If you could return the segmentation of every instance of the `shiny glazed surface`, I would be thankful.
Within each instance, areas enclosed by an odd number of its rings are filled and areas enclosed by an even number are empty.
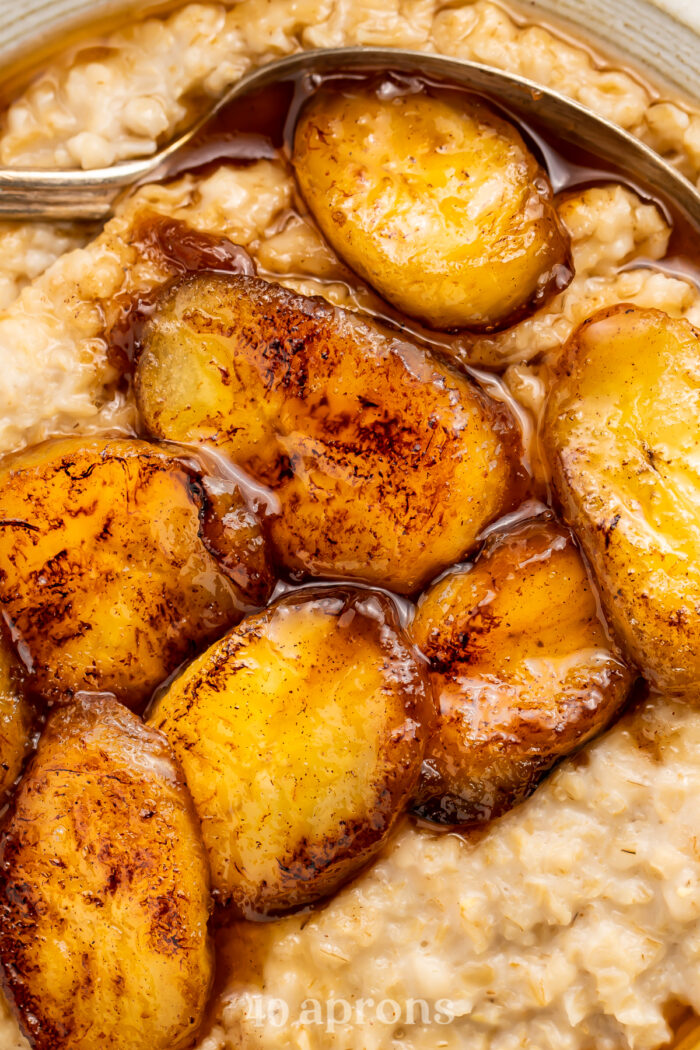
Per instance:
[[[0,955],[8,989],[35,1050],[182,1050],[189,1045],[202,1018],[213,975],[213,954],[207,926],[210,908],[209,873],[196,815],[182,776],[163,737],[113,700],[95,699],[75,703],[50,715],[36,754],[16,794],[0,848]]]
[[[658,310],[642,310],[622,304],[594,315],[571,338],[561,357],[544,419],[543,441],[550,462],[556,493],[590,560],[611,622],[645,676],[660,689],[694,695],[700,673],[700,514],[700,334],[686,320],[673,320]]]
[[[0,601],[32,675],[33,684],[46,698],[64,701],[79,692],[110,692],[129,706],[142,707],[152,692],[187,656],[242,617],[252,593],[260,598],[260,577],[269,589],[271,581],[258,525],[236,490],[229,490],[227,502],[232,513],[216,538],[223,556],[246,566],[237,586],[211,552],[205,532],[208,501],[200,473],[177,452],[135,440],[65,438],[39,445],[4,462],[0,476]]]
[[[461,328],[492,329],[511,323],[556,290],[562,290],[571,280],[569,240],[555,210],[550,182],[514,127],[463,92],[432,92],[401,77],[372,86],[351,82],[318,90],[301,113],[294,137],[293,165],[305,200],[335,252],[399,310],[439,329]]]
[[[13,652],[10,646],[4,640],[0,640],[0,807],[4,802],[7,795],[21,771],[24,763],[30,753],[32,744],[32,732],[36,719],[36,713],[24,694],[24,668]]]
[[[412,592],[467,551],[485,524],[510,507],[517,498],[520,438],[505,408],[486,396],[470,379],[437,361],[416,344],[389,331],[372,320],[254,278],[210,274],[191,277],[164,293],[143,333],[143,350],[136,373],[136,396],[145,426],[152,436],[185,442],[212,444],[272,491],[279,504],[270,521],[270,537],[281,564],[293,574],[360,578],[403,594]]]
[[[496,533],[481,551],[474,565],[454,570],[423,593],[410,633],[429,661],[431,682],[440,716],[427,746],[422,778],[413,804],[417,814],[445,824],[472,824],[491,819],[526,798],[550,766],[605,727],[623,703],[634,678],[600,614],[595,590],[571,534],[556,522],[545,518],[522,524],[510,532]]]
[[[422,664],[398,625],[391,601],[374,592],[332,589],[313,591],[302,590],[248,619],[193,663],[156,702],[148,722],[166,735],[182,765],[200,817],[216,894],[241,914],[279,912],[328,895],[377,854],[405,806],[416,783],[433,709]]]
[[[543,1050],[619,1050],[624,1044],[647,1050],[665,1042],[669,999],[697,1000],[697,777],[697,717],[687,703],[669,707],[660,696],[550,776],[530,801],[469,840],[417,831],[406,821],[373,865],[320,909],[273,923],[246,923],[247,939],[258,944],[254,974],[247,970],[242,936],[221,959],[218,992],[198,1050],[227,1050],[240,1042],[271,1050],[335,1050],[340,1042],[363,1049],[401,1039],[408,1050],[432,1050],[445,1039],[475,1050],[512,1050],[519,1042]],[[487,0],[452,6],[312,0],[244,0],[236,5],[198,4],[158,23],[136,24],[81,66],[53,71],[13,108],[12,129],[0,137],[4,157],[42,157],[48,164],[85,163],[139,149],[180,116],[193,90],[211,92],[270,53],[336,42],[394,42],[505,63],[572,93],[677,156],[685,171],[696,171],[694,116],[648,94],[642,83],[536,26],[523,25]],[[146,296],[177,269],[143,248],[143,217],[158,212],[167,220],[245,246],[260,274],[306,295],[321,294],[339,306],[382,313],[388,308],[355,281],[323,242],[300,202],[285,158],[269,150],[252,164],[226,163],[139,192],[98,238],[36,275],[70,244],[50,231],[0,231],[0,294],[29,285],[0,317],[1,392],[14,395],[0,424],[0,446],[22,444],[81,419],[84,430],[134,426],[132,407],[100,353],[109,343],[116,306]],[[540,354],[554,358],[569,332],[599,304],[630,299],[690,318],[698,308],[693,285],[658,270],[668,242],[668,220],[627,185],[568,185],[560,213],[572,240],[578,274],[568,289],[511,329],[478,339],[428,335],[463,361],[492,363],[500,375],[479,380],[504,397],[516,393],[528,438],[527,406],[535,416],[548,382]],[[396,996],[402,1008],[414,997],[457,999],[460,1011],[449,1024],[379,1028],[370,1015],[333,1033],[300,1019],[300,1008],[312,988],[322,998],[340,995],[353,1004],[378,995]],[[252,1001],[264,1011],[282,993],[291,1010],[288,1024],[257,1023],[245,1011]],[[28,276],[23,262],[38,244],[44,261]],[[0,1044],[21,1045],[3,1017]],[[163,109],[148,103],[156,89]]]

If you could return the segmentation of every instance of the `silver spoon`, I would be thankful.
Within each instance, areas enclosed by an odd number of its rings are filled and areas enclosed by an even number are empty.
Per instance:
[[[350,47],[302,52],[256,69],[239,80],[187,130],[150,157],[123,162],[107,168],[90,170],[0,169],[0,217],[32,219],[91,220],[108,218],[119,195],[133,184],[144,182],[192,140],[214,114],[233,100],[276,83],[304,76],[360,70],[417,74],[467,88],[492,100],[526,122],[532,121],[559,139],[584,149],[624,172],[629,180],[678,206],[696,226],[700,227],[700,194],[694,185],[654,151],[627,132],[566,96],[519,76],[468,61],[402,49],[367,47]]]

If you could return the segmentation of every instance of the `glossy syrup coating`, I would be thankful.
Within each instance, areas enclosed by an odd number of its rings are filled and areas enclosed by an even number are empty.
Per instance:
[[[256,278],[201,273],[166,291],[145,330],[136,377],[137,399],[146,428],[156,437],[215,446],[276,495],[279,504],[268,529],[279,560],[294,575],[360,578],[400,593],[411,593],[470,549],[484,525],[512,505],[518,485],[520,434],[505,407],[491,400],[468,378],[434,359],[427,351],[364,318]]]
[[[178,452],[136,440],[67,438],[47,442],[5,460],[0,469],[0,602],[33,677],[33,687],[49,699],[64,702],[80,691],[109,692],[130,706],[138,708],[178,665],[238,620],[253,605],[263,603],[273,586],[258,523],[235,491],[229,492],[226,517],[216,517],[208,532],[207,515],[213,510],[201,471]]]
[[[569,530],[547,518],[533,520],[490,540],[473,566],[459,567],[429,589],[422,598],[410,632],[429,662],[432,687],[439,715],[427,748],[422,777],[414,801],[414,812],[427,819],[450,825],[474,824],[491,819],[525,798],[548,768],[606,726],[622,705],[634,678],[600,615],[596,594]]]
[[[595,314],[578,329],[565,348],[545,410],[543,442],[556,494],[592,565],[607,613],[622,642],[647,679],[661,690],[696,697],[700,680],[700,332],[683,319],[673,319],[659,310],[637,308],[622,304]]]
[[[36,717],[34,707],[26,697],[24,690],[24,669],[7,642],[0,635],[0,806],[2,806],[21,771],[31,749],[33,731],[35,727]]]
[[[35,755],[18,788],[0,840],[0,953],[5,989],[35,1050],[181,1050],[190,1045],[202,1019],[213,976],[213,954],[208,931],[210,904],[208,867],[198,822],[187,788],[164,738],[115,701],[103,698],[75,702],[50,714]]]
[[[466,328],[488,330],[507,325],[568,284],[573,274],[568,236],[556,212],[550,182],[514,126],[469,95],[459,92],[400,91],[387,80],[377,88],[349,82],[341,88],[330,86],[317,91],[303,109],[294,136],[293,165],[303,196],[332,248],[365,280],[398,309],[436,329]]]
[[[409,800],[419,774],[427,729],[434,715],[423,666],[396,622],[392,602],[373,591],[326,588],[314,591],[303,589],[243,622],[196,661],[157,699],[147,720],[165,734],[181,762],[202,823],[216,895],[240,914],[278,913],[329,895],[377,854]]]

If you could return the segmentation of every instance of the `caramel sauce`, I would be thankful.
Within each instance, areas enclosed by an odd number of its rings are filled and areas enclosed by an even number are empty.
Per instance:
[[[244,248],[225,238],[197,231],[182,221],[154,213],[142,220],[131,243],[144,256],[168,271],[173,278],[201,270],[253,275],[255,268],[252,258]],[[130,372],[139,349],[143,327],[152,313],[158,296],[163,291],[161,286],[152,291],[133,295],[126,294],[117,298],[118,319],[111,327],[107,337],[110,361],[119,372],[125,374]]]
[[[637,260],[620,269],[646,267],[684,279],[700,288],[700,261],[697,257],[698,233],[668,198],[661,200],[623,170],[601,160],[583,146],[559,139],[532,121],[525,123],[491,98],[481,98],[465,88],[403,73],[368,74],[361,71],[310,78],[302,74],[239,99],[222,108],[200,131],[187,148],[168,160],[154,178],[164,182],[190,172],[206,175],[221,165],[247,165],[263,159],[277,159],[289,166],[295,123],[306,101],[315,90],[329,84],[341,88],[369,80],[374,83],[390,80],[396,93],[425,91],[467,101],[476,97],[516,126],[546,171],[556,194],[563,195],[610,182],[620,183],[657,206],[672,227],[672,236],[666,260]],[[523,440],[522,468],[528,479],[522,499],[550,502],[536,437],[537,421],[513,396],[496,369],[475,368],[469,364],[469,348],[478,337],[468,332],[449,333],[432,330],[400,313],[348,270],[343,278],[352,301],[369,310],[378,320],[428,348],[439,357],[469,374],[494,399],[503,403],[519,423]],[[217,237],[201,234],[162,216],[154,216],[138,231],[134,244],[154,261],[161,262],[172,277],[201,270],[221,270],[237,273],[255,273],[254,263],[245,250]],[[142,327],[153,310],[156,292],[124,300],[118,321],[109,334],[112,362],[126,375],[138,351]],[[292,210],[307,223],[316,225],[298,194]]]
[[[305,98],[308,85],[292,81],[238,101],[222,110],[183,152],[169,161],[157,177],[168,180],[187,172],[205,173],[222,164],[248,164],[258,160],[289,157],[290,128]],[[554,139],[533,125],[525,125],[505,112],[540,158],[558,194],[612,181],[624,184],[656,204],[674,225],[667,259],[636,262],[683,278],[700,288],[700,263],[697,259],[697,231],[689,227],[670,200],[659,200],[644,191],[627,172],[616,170],[581,148]],[[143,221],[132,243],[141,253],[161,265],[171,278],[198,271],[255,274],[255,267],[248,251],[228,240],[195,231],[184,223],[154,214]],[[238,923],[232,926],[220,925],[216,936],[219,974],[211,1001],[207,1028],[213,1025],[220,997],[231,991],[232,982],[261,984],[265,957],[272,943],[270,928],[264,924]],[[487,533],[538,512],[548,501],[548,493],[536,479],[534,433],[536,424],[510,393],[500,376],[461,365],[493,397],[505,403],[520,423],[524,445],[523,468],[529,479],[521,509],[488,527]],[[122,299],[118,320],[108,335],[113,363],[128,377],[139,349],[143,326],[154,309],[159,290]],[[430,347],[434,352],[453,361],[456,341],[468,344],[469,336],[429,331],[380,300],[376,304],[379,319]],[[407,623],[413,613],[410,601],[403,599],[403,620]],[[275,595],[295,589],[295,585],[282,580]],[[367,290],[359,279],[348,278],[349,288]],[[303,923],[303,917],[295,916],[282,922]],[[300,201],[297,212],[310,221]],[[474,829],[475,841],[486,832],[482,829]],[[440,85],[440,89],[458,92],[463,90]],[[586,762],[585,752],[578,761]]]
[[[161,178],[173,178],[188,170],[205,174],[220,164],[244,164],[271,158],[289,159],[290,133],[309,86],[297,82],[266,90],[223,109],[182,154],[170,161]],[[674,208],[672,200],[657,200],[624,171],[614,169],[585,150],[551,138],[539,128],[514,121],[548,173],[556,193],[562,194],[613,181],[619,182],[656,204],[674,226],[668,257],[661,262],[651,260],[634,263],[677,275],[700,287],[700,266],[696,257],[697,233]],[[205,1031],[214,1025],[217,1006],[239,987],[262,987],[264,962],[273,945],[270,926],[264,923],[220,924],[217,929],[218,978]],[[204,269],[227,269],[231,272],[253,272],[254,267],[247,253],[238,254],[209,241],[204,251],[194,234],[154,221],[137,238],[144,251],[162,255],[173,273]],[[546,487],[537,481],[536,420],[514,399],[499,374],[473,368],[460,364],[490,396],[505,403],[520,423],[524,447],[524,468],[530,480],[520,509],[489,527],[485,534],[541,512],[550,501]],[[468,346],[470,336],[429,331],[374,296],[378,319],[414,338],[441,356],[454,360],[456,343]],[[124,311],[115,342],[130,362],[138,348],[139,329],[154,304],[152,296]],[[359,279],[349,275],[348,286],[352,292],[373,295]],[[402,621],[407,624],[413,614],[412,602],[402,598]],[[274,596],[295,590],[299,585],[282,579]],[[465,835],[471,841],[478,841],[487,831],[479,827]],[[303,924],[305,917],[297,915],[281,921],[294,925]],[[300,200],[296,210],[307,222],[311,220]],[[586,762],[584,751],[576,761]],[[427,824],[424,833],[436,833]],[[189,239],[195,237],[196,250]]]
[[[700,288],[700,260],[698,256],[698,232],[675,205],[672,196],[661,198],[649,190],[624,168],[602,160],[582,144],[573,144],[555,136],[546,127],[531,120],[527,123],[492,98],[479,96],[460,86],[448,85],[417,75],[385,73],[381,79],[391,79],[399,92],[424,90],[457,99],[477,98],[515,125],[548,174],[555,194],[561,195],[612,182],[621,184],[645,200],[657,206],[673,229],[665,260],[634,260],[633,266],[647,266],[685,279]],[[338,87],[367,79],[378,81],[377,73],[351,75],[345,73],[313,78],[312,84],[306,76],[299,76],[238,99],[221,109],[184,150],[168,160],[153,178],[167,180],[187,172],[206,174],[222,164],[255,162],[262,159],[289,158],[294,127],[300,111],[310,94],[322,86],[335,82]],[[381,318],[415,335],[422,341],[450,352],[456,339],[468,342],[470,337],[462,332],[456,337],[426,329],[382,301]],[[313,221],[300,201],[299,209],[306,221]]]

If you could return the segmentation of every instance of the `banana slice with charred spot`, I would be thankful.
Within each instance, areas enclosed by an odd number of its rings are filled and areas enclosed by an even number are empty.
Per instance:
[[[133,708],[143,704],[162,680],[255,605],[263,604],[273,583],[259,524],[235,489],[207,493],[208,480],[199,466],[179,452],[133,439],[69,438],[47,442],[7,459],[0,468],[0,603],[34,675],[34,686],[51,700],[65,701],[80,691],[110,692]]]
[[[567,521],[574,527],[597,578],[606,612],[622,642],[647,679],[658,688],[694,698],[700,686],[700,333],[685,320],[673,319],[661,311],[622,305],[594,314],[572,337],[563,353],[545,411],[543,442],[555,489]]]
[[[210,902],[208,864],[191,798],[164,738],[115,701],[102,698],[57,708],[49,717],[37,751],[18,788],[0,843],[0,955],[5,987],[34,1050],[181,1050],[190,1045],[202,1020],[213,976],[213,956],[208,929]]]
[[[32,736],[36,721],[36,712],[24,694],[24,669],[14,655],[9,645],[0,636],[0,807],[4,802],[8,793],[19,775],[31,748]]]
[[[428,746],[422,776],[414,802],[414,810],[424,818],[448,825],[474,824],[497,816],[527,796],[547,769],[603,728],[620,708],[634,679],[598,612],[597,597],[569,531],[551,521],[535,520],[504,534],[495,534],[473,566],[457,569],[425,592],[412,627],[413,637],[430,662],[433,690],[440,714]]]
[[[434,714],[421,662],[395,622],[394,610],[388,599],[370,591],[325,590],[300,592],[245,621],[190,666],[156,702],[148,722],[164,732],[181,761],[200,816],[217,896],[243,914],[284,911],[330,894],[379,852],[417,783],[427,728]]]
[[[144,422],[152,435],[182,442],[213,444],[274,493],[280,506],[270,523],[270,535],[281,563],[296,575],[360,578],[402,593],[412,592],[469,550],[483,526],[512,504],[517,483],[521,436],[505,407],[490,399],[465,376],[438,362],[425,351],[368,320],[255,278],[209,274],[188,278],[164,295],[144,334],[144,347],[136,374],[136,393]]]

